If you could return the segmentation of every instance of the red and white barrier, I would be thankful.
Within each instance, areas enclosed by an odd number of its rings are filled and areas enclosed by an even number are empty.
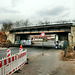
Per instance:
[[[21,44],[20,47],[19,52],[22,52],[23,50],[23,46]]]
[[[11,56],[3,59],[1,60],[0,61],[0,75],[10,75],[22,67],[27,61],[27,50],[23,51],[14,55]]]
[[[11,50],[9,48],[7,51],[7,57],[10,57],[11,55]]]
[[[23,48],[21,48],[20,47],[19,52],[22,52],[23,50]]]

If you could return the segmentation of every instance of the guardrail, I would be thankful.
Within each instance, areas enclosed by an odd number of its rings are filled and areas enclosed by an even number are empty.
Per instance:
[[[10,75],[21,68],[27,61],[27,50],[24,51],[19,53],[17,53],[7,58],[6,58],[3,59],[3,57],[1,61],[0,59],[0,75]]]

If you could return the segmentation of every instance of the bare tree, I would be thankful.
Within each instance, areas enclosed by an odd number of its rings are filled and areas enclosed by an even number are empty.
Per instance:
[[[2,30],[3,31],[8,31],[13,27],[13,23],[9,22],[10,23],[3,23]]]
[[[23,25],[27,27],[29,24],[29,20],[27,20],[29,19],[25,20],[23,24],[25,24]]]
[[[30,23],[28,19],[27,20],[23,20],[17,21],[16,22],[14,25],[17,27],[25,27],[29,26],[29,22]]]
[[[60,21],[56,21],[56,23],[63,24],[72,22],[69,20],[58,20]]]
[[[44,23],[45,25],[49,25],[51,23],[49,21],[45,21]]]
[[[19,26],[19,21],[16,21],[15,26]]]
[[[39,21],[39,25],[44,25],[44,22],[43,21]]]
[[[48,21],[44,21],[46,22],[40,21],[39,20],[39,24],[42,25],[49,25],[51,23]]]

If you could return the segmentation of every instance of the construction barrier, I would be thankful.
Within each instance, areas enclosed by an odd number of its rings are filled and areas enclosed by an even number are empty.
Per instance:
[[[19,52],[22,52],[23,50],[23,48],[21,48],[20,47]]]
[[[7,57],[10,57],[11,55],[11,50],[9,48],[7,51]]]
[[[1,60],[0,61],[0,75],[10,75],[22,67],[27,61],[27,50],[26,50],[24,51],[23,51],[19,53],[13,55],[9,57],[5,58]]]

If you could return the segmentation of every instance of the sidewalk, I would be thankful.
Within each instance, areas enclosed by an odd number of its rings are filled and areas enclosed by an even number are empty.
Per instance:
[[[0,47],[0,50],[7,50],[7,48],[5,47]]]

